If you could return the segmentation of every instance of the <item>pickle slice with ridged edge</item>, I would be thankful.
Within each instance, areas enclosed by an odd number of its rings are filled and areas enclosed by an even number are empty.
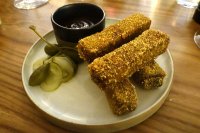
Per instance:
[[[52,61],[60,66],[62,70],[63,74],[63,78],[62,82],[66,82],[72,78],[74,76],[75,72],[77,66],[76,65],[69,57],[65,56],[57,56],[53,57]]]
[[[50,62],[50,64],[48,76],[40,85],[41,88],[46,91],[52,91],[58,88],[62,82],[63,75],[62,70],[60,67],[60,66],[53,62]]]

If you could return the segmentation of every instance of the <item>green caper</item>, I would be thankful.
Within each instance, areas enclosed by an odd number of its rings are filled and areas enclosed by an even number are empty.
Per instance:
[[[47,44],[44,49],[45,53],[50,56],[53,56],[59,52],[59,46],[58,48],[57,44],[52,44],[49,42],[43,37],[38,33],[35,26],[32,25],[28,27],[35,32],[43,41]]]
[[[74,43],[69,43],[68,46],[64,46],[57,44],[52,44],[49,42],[43,37],[38,33],[35,26],[31,25],[29,28],[32,30],[47,44],[44,49],[45,53],[50,56],[53,56],[60,52],[61,53],[65,54],[65,55],[70,57],[76,64],[78,64],[82,62],[84,61],[79,57],[77,49],[73,47],[74,45]]]
[[[59,51],[58,45],[57,47],[55,44],[51,44],[53,45],[46,45],[44,48],[45,53],[50,56],[52,56],[56,55]]]
[[[29,79],[29,85],[32,86],[38,85],[44,81],[48,75],[49,67],[49,63],[45,63],[47,64],[44,64],[37,68],[31,75]]]

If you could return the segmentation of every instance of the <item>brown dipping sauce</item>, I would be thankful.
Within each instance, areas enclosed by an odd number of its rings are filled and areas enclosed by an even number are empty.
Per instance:
[[[76,20],[69,21],[64,24],[65,27],[73,29],[82,29],[91,27],[91,26],[95,24],[91,21],[87,19],[74,19]]]

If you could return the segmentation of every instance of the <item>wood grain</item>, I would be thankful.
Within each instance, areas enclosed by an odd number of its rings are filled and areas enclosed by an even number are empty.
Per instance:
[[[102,7],[105,11],[107,17],[121,19],[135,12],[140,12],[151,18],[152,22],[152,27],[164,31],[170,35],[171,41],[169,48],[173,56],[175,72],[172,89],[168,98],[162,107],[153,116],[141,123],[131,128],[118,132],[121,133],[162,133],[198,133],[200,130],[200,50],[195,44],[193,40],[193,36],[196,31],[200,29],[200,25],[191,19],[195,9],[188,9],[177,5],[176,0],[161,1],[163,0],[154,0],[150,1],[144,0],[117,0],[114,2],[110,0],[60,0],[50,0],[49,3],[39,8],[31,10],[21,10],[14,8],[12,0],[5,1],[1,0],[0,3],[0,18],[2,22],[0,26],[0,133],[19,133],[23,132],[42,133],[69,133],[71,132],[56,126],[47,121],[28,98],[23,88],[21,76],[22,63],[27,52],[32,45],[38,38],[34,33],[28,29],[28,25],[36,25],[38,28],[40,33],[44,34],[51,30],[52,30],[50,19],[51,14],[59,7],[65,4],[76,2],[88,2],[96,4]]]

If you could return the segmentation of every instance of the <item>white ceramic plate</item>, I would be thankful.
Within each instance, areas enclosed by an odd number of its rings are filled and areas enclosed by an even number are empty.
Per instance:
[[[165,71],[167,75],[164,80],[164,84],[159,88],[151,90],[144,90],[141,88],[136,88],[139,100],[138,106],[135,111],[125,115],[121,116],[117,116],[113,114],[110,108],[106,98],[104,94],[91,80],[88,72],[86,63],[80,65],[78,69],[77,73],[73,79],[66,83],[64,83],[56,90],[52,92],[46,92],[42,90],[39,86],[33,87],[28,85],[28,80],[32,72],[32,65],[36,60],[47,55],[44,53],[44,49],[45,43],[39,39],[30,49],[26,56],[23,64],[22,73],[22,79],[25,90],[28,96],[31,100],[45,115],[50,121],[58,125],[71,130],[81,132],[111,132],[120,130],[128,128],[137,124],[143,121],[157,111],[164,101],[168,95],[172,83],[173,75],[173,62],[169,51],[166,52],[158,57],[156,60],[159,64]],[[56,43],[54,33],[52,31],[44,36],[49,42]],[[117,20],[107,19],[105,24],[108,25],[113,23]]]

